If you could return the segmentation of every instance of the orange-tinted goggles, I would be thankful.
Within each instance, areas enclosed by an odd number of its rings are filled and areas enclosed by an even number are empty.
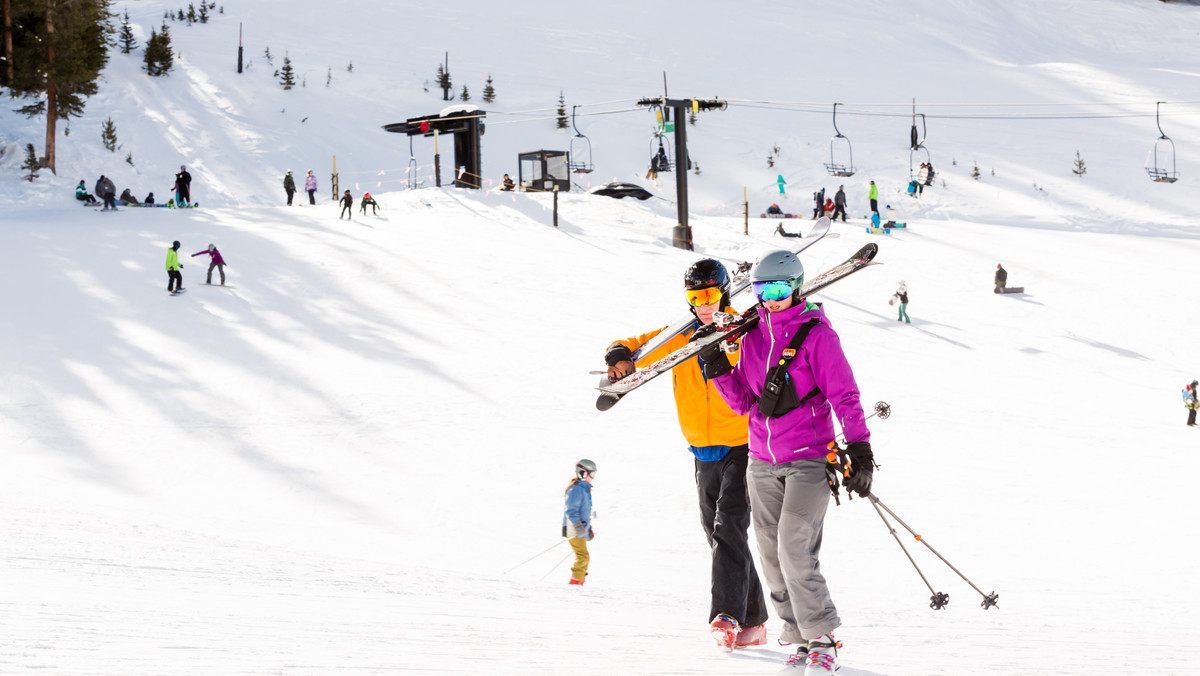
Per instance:
[[[687,299],[689,304],[696,307],[718,303],[721,297],[721,291],[719,287],[710,287],[703,289],[686,290]]]

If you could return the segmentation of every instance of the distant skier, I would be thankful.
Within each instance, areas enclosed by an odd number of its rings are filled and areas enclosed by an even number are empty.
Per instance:
[[[317,180],[312,170],[308,170],[305,180],[305,189],[308,194],[310,205],[315,205],[315,193],[317,189]]]
[[[174,241],[172,246],[168,249],[166,260],[166,268],[169,280],[167,290],[172,293],[178,293],[183,291],[181,270],[183,266],[178,259],[178,251],[181,245],[179,241]]]
[[[838,191],[835,193],[834,200],[834,209],[831,216],[831,221],[836,221],[840,213],[843,222],[846,222],[846,197],[843,185],[839,185]]]
[[[115,199],[116,195],[115,185],[110,179],[102,174],[95,185],[95,191],[98,197],[103,201],[104,205],[103,210],[117,210]]]
[[[288,170],[285,175],[283,182],[283,186],[287,196],[287,206],[293,206],[293,197],[296,191],[296,187],[292,173],[292,171]]]
[[[893,296],[889,304],[898,304],[898,317],[897,321],[903,321],[906,323],[911,323],[906,310],[907,305],[909,301],[908,298],[906,283],[901,280],[896,291]]]
[[[87,192],[85,185],[85,181],[82,179],[76,189],[75,195],[76,199],[83,202],[86,206],[90,206],[99,203],[94,196]]]
[[[1197,409],[1200,408],[1200,401],[1198,397],[1197,389],[1200,381],[1193,380],[1189,385],[1185,386],[1183,393],[1184,404],[1188,411],[1187,426],[1196,426]]]
[[[214,244],[210,243],[206,250],[191,255],[193,257],[205,254],[210,255],[210,264],[207,275],[206,284],[211,285],[213,269],[217,267],[220,277],[220,285],[225,285],[226,279],[224,271],[225,262],[221,254]]]
[[[820,190],[813,193],[814,207],[813,215],[812,219],[814,220],[822,216],[825,208],[825,189],[823,188]]]
[[[759,302],[759,324],[743,336],[735,366],[719,348],[707,360],[703,370],[735,413],[749,414],[749,465],[747,471],[755,531],[763,569],[782,628],[780,641],[797,644],[797,652],[788,659],[788,666],[805,666],[805,674],[831,674],[838,669],[838,642],[832,634],[841,624],[819,562],[825,515],[831,494],[825,454],[837,435],[832,418],[836,417],[847,442],[845,453],[850,461],[849,475],[844,482],[846,489],[864,498],[870,495],[874,462],[858,386],[839,339],[820,306],[797,294],[804,279],[803,265],[793,252],[779,250],[765,253],[750,270],[750,281]]]
[[[1002,267],[1002,263],[997,265],[997,270],[994,277],[995,293],[1002,293],[1004,288],[1006,286],[1008,274],[1006,270]]]
[[[175,175],[175,191],[176,195],[175,204],[179,207],[186,207],[191,204],[190,193],[190,184],[192,180],[190,173],[187,173],[186,166],[181,165],[179,173]]]
[[[593,460],[581,459],[575,466],[575,476],[569,484],[565,492],[563,526],[563,536],[568,538],[568,542],[575,554],[575,560],[569,585],[584,585],[590,559],[587,544],[595,535],[591,525],[593,506],[591,491],[597,469]]]
[[[878,213],[878,188],[873,180],[870,183],[869,194],[870,206],[870,210],[875,213]]]
[[[746,490],[747,420],[744,414],[735,413],[719,396],[713,383],[703,377],[701,360],[690,360],[673,371],[674,392],[678,421],[692,456],[701,521],[711,552],[711,603],[708,616],[710,632],[720,647],[732,650],[766,643],[767,606],[748,540],[750,502]],[[690,336],[703,325],[711,324],[717,311],[735,312],[730,303],[730,277],[724,265],[715,259],[702,259],[689,266],[684,275],[685,298],[695,321],[691,329],[673,338],[654,351],[640,357],[646,364],[688,344]],[[605,355],[610,380],[615,381],[634,371],[633,353],[661,333],[662,329],[614,342]]]
[[[339,219],[345,217],[352,220],[352,212],[354,201],[349,189],[344,191],[344,193],[339,202],[342,206],[341,214],[339,215]]]
[[[361,212],[366,216],[367,207],[370,206],[372,210],[372,215],[377,215],[378,202],[368,193],[364,193],[363,197],[360,201]]]
[[[777,181],[779,192],[781,197],[786,198],[786,194],[785,189],[786,182],[782,174],[778,174]]]

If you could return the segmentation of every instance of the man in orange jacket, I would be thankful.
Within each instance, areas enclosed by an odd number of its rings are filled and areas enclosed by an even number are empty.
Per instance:
[[[699,359],[691,359],[672,369],[672,378],[679,422],[694,459],[696,482],[703,525],[712,553],[710,631],[721,647],[730,649],[766,644],[767,606],[748,542],[750,507],[746,482],[748,458],[748,418],[735,414],[703,374]],[[730,310],[730,278],[724,266],[715,259],[704,259],[692,264],[685,274],[684,287],[689,306],[696,319],[695,325],[637,360],[644,366],[687,344],[690,336],[702,324],[711,324],[717,310]],[[605,356],[610,380],[619,380],[634,371],[633,353],[664,330],[658,330],[617,341],[610,346]]]

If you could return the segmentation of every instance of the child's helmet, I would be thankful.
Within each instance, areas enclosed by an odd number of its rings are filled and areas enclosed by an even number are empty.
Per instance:
[[[578,478],[583,479],[585,475],[593,473],[597,471],[596,463],[588,459],[582,459],[575,465],[576,475]]]
[[[210,243],[207,248],[210,252],[211,251],[215,249],[215,245],[211,243]]]

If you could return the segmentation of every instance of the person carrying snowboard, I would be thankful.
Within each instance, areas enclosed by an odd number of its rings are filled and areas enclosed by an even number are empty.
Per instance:
[[[366,216],[367,207],[370,206],[372,210],[372,215],[377,215],[377,210],[378,204],[376,200],[371,197],[370,193],[364,193],[363,197],[360,201],[361,212]]]
[[[179,173],[175,175],[175,188],[176,198],[175,202],[176,206],[181,208],[189,206],[191,202],[190,197],[190,184],[192,179],[191,174],[187,172],[186,166],[181,165]]]
[[[293,197],[296,191],[296,187],[292,173],[289,169],[284,176],[283,184],[287,197],[287,206],[293,206]]]
[[[788,659],[788,666],[805,668],[805,676],[829,675],[838,669],[838,643],[832,632],[842,624],[821,571],[819,559],[824,519],[831,493],[825,456],[836,435],[832,416],[837,417],[848,444],[846,451],[851,463],[845,486],[862,497],[869,496],[874,466],[869,434],[857,384],[839,339],[822,307],[797,294],[804,280],[804,266],[794,253],[779,249],[763,255],[750,271],[750,281],[761,305],[757,311],[759,323],[742,337],[738,361],[734,365],[720,348],[705,356],[704,375],[711,380],[734,412],[749,415],[749,483],[755,533],[771,599],[784,626],[779,641],[797,644],[797,652]]]
[[[1197,409],[1200,407],[1198,400],[1197,388],[1200,383],[1200,381],[1193,380],[1189,385],[1184,387],[1183,394],[1184,404],[1188,411],[1187,426],[1196,426]]]
[[[720,647],[731,649],[766,644],[767,605],[748,541],[750,502],[746,489],[747,445],[747,416],[733,412],[716,391],[714,384],[703,376],[698,360],[689,360],[673,369],[674,396],[680,426],[694,459],[693,467],[703,528],[711,550],[711,603],[708,616],[710,631]],[[684,276],[684,294],[695,320],[694,326],[638,360],[646,365],[688,344],[690,336],[702,325],[711,324],[718,309],[733,313],[730,303],[730,278],[723,264],[714,259],[703,259],[690,265]],[[633,353],[664,330],[658,330],[617,341],[610,346],[605,356],[610,380],[616,381],[634,371]]]
[[[897,321],[903,321],[906,323],[911,323],[908,316],[906,309],[908,302],[907,288],[905,281],[901,280],[896,291],[893,296],[889,304],[898,303],[898,317]]]
[[[596,464],[589,459],[581,459],[575,466],[576,475],[569,484],[565,492],[565,500],[563,524],[563,536],[568,538],[568,542],[575,554],[575,560],[569,585],[584,585],[590,558],[586,543],[595,536],[591,524],[593,508],[591,491],[597,469]]]
[[[179,241],[174,241],[172,246],[168,249],[166,260],[166,268],[169,280],[167,290],[175,295],[183,290],[181,270],[183,266],[178,259],[178,251],[181,245]]]
[[[220,285],[225,285],[226,279],[224,271],[225,262],[219,251],[214,244],[210,243],[206,250],[192,254],[192,258],[204,254],[210,255],[210,264],[207,275],[206,284],[211,285],[213,269],[217,267],[220,277]]]
[[[344,191],[343,195],[339,201],[342,206],[341,214],[339,215],[339,219],[345,217],[352,220],[352,212],[354,200],[349,189]]]
[[[305,189],[308,194],[310,205],[315,205],[315,193],[317,189],[317,180],[312,170],[308,170],[305,180]]]

